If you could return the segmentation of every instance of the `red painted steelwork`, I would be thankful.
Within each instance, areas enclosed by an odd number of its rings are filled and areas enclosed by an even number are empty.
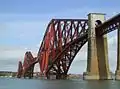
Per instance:
[[[33,75],[32,76],[33,72],[34,66],[38,61],[37,62],[36,58],[33,57],[31,53],[32,52],[26,52],[24,58],[23,67],[22,64],[20,61],[19,63],[18,73],[18,77],[30,77],[30,79]]]
[[[34,65],[39,61],[36,61],[36,58],[33,57],[31,52],[26,52],[24,57],[23,68],[23,72],[22,76],[25,77],[27,76],[28,77],[34,76],[30,74],[33,74]]]
[[[18,66],[17,78],[21,78],[23,70],[22,63],[20,60]]]
[[[23,68],[23,76],[25,76],[28,72],[31,73],[27,75],[32,76],[34,65],[35,63],[39,62],[40,66],[40,69],[42,73],[43,74],[49,78],[49,75],[56,75],[56,78],[61,78],[66,77],[67,73],[74,58],[83,45],[87,42],[88,36],[88,24],[86,19],[52,19],[48,25],[43,39],[37,56],[36,58],[33,58],[31,52],[26,52],[24,59]],[[120,14],[118,14],[118,15],[111,19],[96,27],[96,35],[103,35],[108,33],[112,31],[117,29],[120,24]],[[18,73],[21,74],[20,70],[22,70],[19,68],[22,68],[20,62],[19,65]]]
[[[56,57],[63,52],[64,48],[66,48],[70,43],[75,41],[75,39],[77,39],[82,35],[87,32],[88,27],[87,22],[87,20],[83,19],[54,19],[52,20],[51,21],[48,26],[44,37],[40,48],[38,53],[38,57],[40,65],[41,72],[46,75],[46,72],[51,69],[49,69],[50,67],[53,63],[53,62],[57,60]],[[65,62],[72,61],[67,58],[65,58],[65,59],[61,61],[62,62],[56,64],[57,69],[56,70],[56,71],[59,70],[58,72],[60,72],[60,67],[62,67],[62,69],[64,72],[67,71],[67,67],[70,66]],[[67,49],[65,50],[72,50],[69,48]],[[67,54],[65,54],[65,57],[67,57]]]
[[[87,38],[88,32],[88,27],[87,20],[81,19],[52,19],[48,26],[42,42],[41,46],[39,50],[38,55],[39,62],[41,66],[41,70],[44,75],[45,73],[45,76],[50,77],[48,76],[52,74],[56,75],[56,78],[61,78],[66,76],[69,68],[74,58],[83,45],[87,42],[88,36]],[[114,30],[118,29],[118,27],[120,24],[120,14],[118,14],[118,15],[98,26],[96,26],[96,34],[99,35],[103,35],[108,33]]]

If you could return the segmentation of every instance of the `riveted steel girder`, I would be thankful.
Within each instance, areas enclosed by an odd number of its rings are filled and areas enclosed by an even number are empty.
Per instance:
[[[120,24],[120,14],[117,15],[110,19],[106,21],[100,25],[96,27],[96,31],[97,33],[96,34],[101,36],[108,33],[113,31],[117,29],[118,29],[118,28]]]
[[[88,27],[87,20],[85,19],[52,19],[48,26],[44,37],[40,48],[38,54],[39,63],[40,63],[41,72],[47,76],[51,74],[55,74],[57,78],[59,78],[63,75],[66,75],[71,64],[74,58],[78,51],[82,46],[82,45],[86,43],[87,39],[87,33]]]
[[[20,61],[19,60],[18,67],[17,78],[21,78],[23,70],[22,62]]]
[[[22,66],[22,62],[19,62],[18,72],[17,76],[18,78],[23,77],[27,77],[32,78],[33,76],[34,65],[39,61],[35,60],[37,59],[33,57],[31,53],[32,52],[26,52],[24,57],[24,61]]]
[[[19,74],[21,69],[23,67],[22,74],[23,76],[29,72],[27,71],[33,71],[34,65],[35,63],[39,62],[41,71],[45,76],[49,77],[49,75],[56,75],[56,78],[60,79],[58,78],[66,77],[67,73],[72,62],[74,58],[83,45],[87,42],[88,36],[88,20],[84,19],[52,19],[48,25],[44,36],[39,50],[38,53],[37,58],[33,58],[32,54],[30,52],[26,52],[23,64],[23,66],[20,65],[22,64],[19,64],[19,72],[18,72]],[[112,18],[101,24],[96,26],[96,35],[100,35],[101,36],[110,32],[117,29],[120,24],[120,14],[118,14],[118,15]]]

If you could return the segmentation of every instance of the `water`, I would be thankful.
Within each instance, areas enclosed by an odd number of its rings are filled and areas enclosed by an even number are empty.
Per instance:
[[[101,81],[103,80],[99,81],[89,81],[91,80],[87,81],[78,79],[79,80],[48,80],[32,79],[23,79],[7,78],[0,78],[0,89],[120,89],[120,81],[110,80],[109,81],[107,80]]]

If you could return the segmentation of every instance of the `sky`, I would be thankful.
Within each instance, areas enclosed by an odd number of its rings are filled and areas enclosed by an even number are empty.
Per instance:
[[[47,26],[50,20],[54,18],[86,18],[87,20],[87,15],[90,13],[105,13],[106,15],[106,19],[107,19],[119,13],[120,7],[120,1],[118,0],[111,1],[109,0],[59,0],[0,0],[0,71],[6,70],[7,71],[17,71],[18,63],[19,59],[23,61],[24,55],[26,51],[30,51],[32,52],[34,56],[36,56],[45,32]],[[81,73],[86,71],[87,55],[87,43],[80,51],[75,58],[69,71],[69,73]],[[116,55],[117,57],[116,50],[117,40],[116,31],[112,32],[113,33],[108,34],[108,38],[109,56],[109,62],[111,71],[114,72],[116,68]],[[35,71],[39,71],[38,65],[35,67]]]

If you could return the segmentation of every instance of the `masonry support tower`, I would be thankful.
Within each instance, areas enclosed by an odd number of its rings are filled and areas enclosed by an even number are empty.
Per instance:
[[[108,53],[107,40],[107,36],[105,35],[101,36],[99,35],[99,31],[95,30],[96,24],[97,26],[99,25],[105,21],[105,15],[100,13],[90,13],[88,16],[88,23],[89,27],[88,38],[88,51],[87,66],[87,70],[84,74],[83,77],[84,75],[84,79],[89,79],[87,80],[93,79],[97,79],[95,80],[102,79],[111,79],[111,76],[109,71],[108,58]],[[103,30],[102,28],[101,30]]]
[[[115,76],[116,80],[120,80],[120,22],[119,25],[117,32],[117,66],[115,75],[116,77]]]

